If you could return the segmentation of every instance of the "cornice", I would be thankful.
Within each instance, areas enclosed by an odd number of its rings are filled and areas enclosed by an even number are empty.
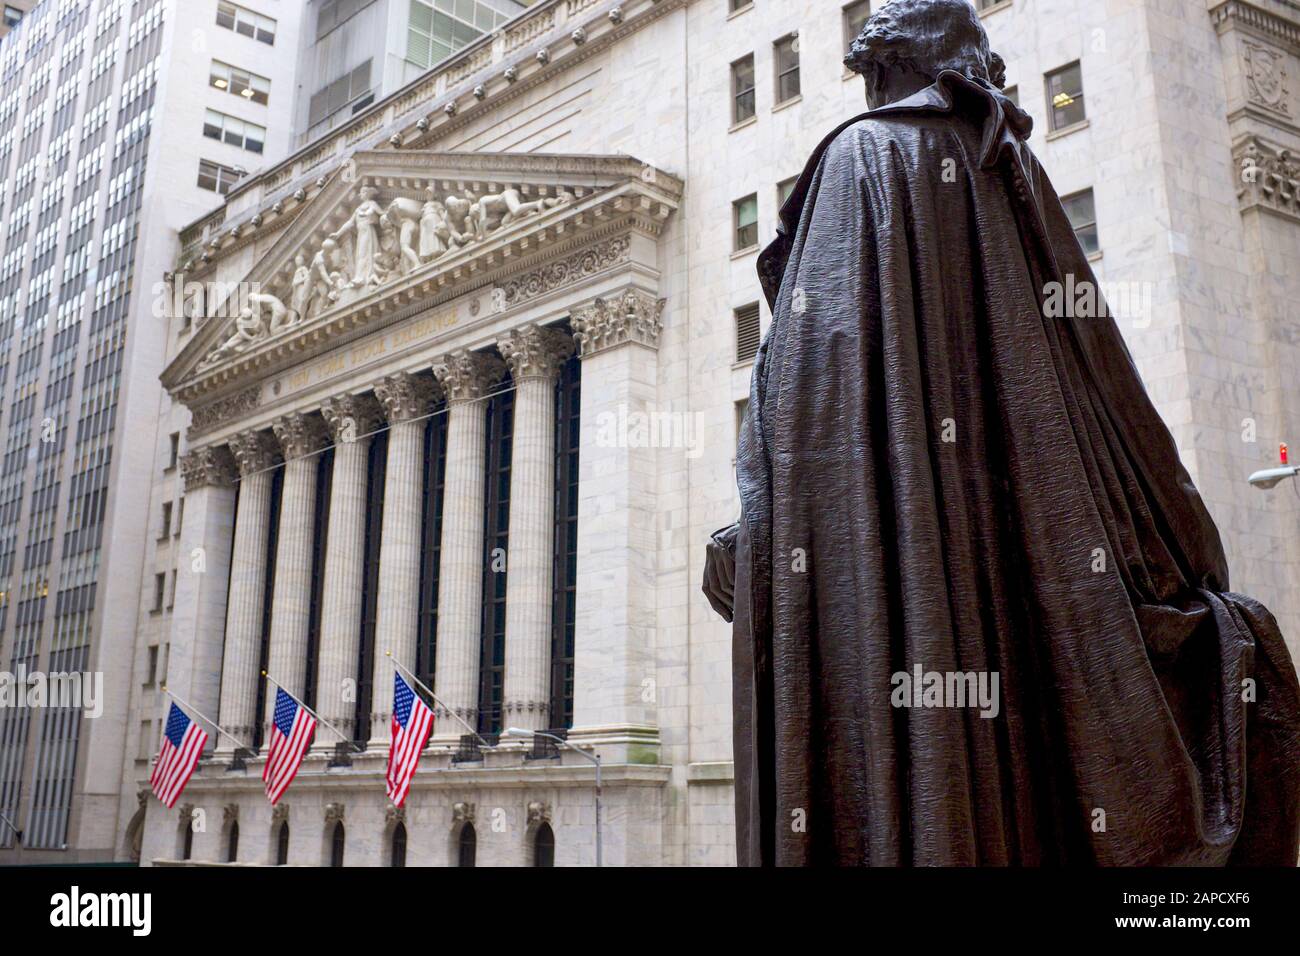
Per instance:
[[[686,5],[690,0],[544,0],[501,31],[467,47],[326,136],[308,144],[283,161],[241,182],[231,191],[227,203],[181,230],[182,256],[226,223],[230,202],[253,189],[262,189],[264,201],[238,218],[238,225],[269,209],[273,198],[286,196],[289,189],[302,188],[333,158],[335,167],[346,160],[351,146],[395,152],[435,142],[464,127],[467,123],[581,63],[633,33]],[[551,23],[542,31],[536,24],[549,17]]]
[[[1239,24],[1288,45],[1293,52],[1300,53],[1300,6],[1284,0],[1278,0],[1296,13],[1296,20],[1286,17],[1246,0],[1226,0],[1209,11],[1211,21],[1220,34]]]

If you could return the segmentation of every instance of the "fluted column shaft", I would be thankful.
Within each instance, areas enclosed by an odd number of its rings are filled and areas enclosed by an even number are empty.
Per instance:
[[[473,727],[477,717],[484,547],[483,536],[486,424],[484,397],[505,369],[495,356],[459,351],[444,358],[434,370],[447,395],[448,414],[436,651],[435,690],[444,704]],[[466,732],[458,721],[439,718],[434,735],[450,740]]]
[[[432,380],[399,372],[376,384],[376,393],[389,423],[382,534],[380,544],[380,572],[372,679],[370,746],[382,746],[389,740],[393,693],[393,663],[386,654],[409,669],[415,668],[418,632],[422,530],[423,420],[435,392]]]
[[[325,562],[317,692],[317,709],[321,716],[346,734],[353,735],[359,676],[358,672],[365,551],[365,531],[368,472],[368,454],[373,433],[380,423],[378,404],[369,397],[346,395],[325,401],[322,412],[335,445],[332,471],[327,553]],[[332,750],[336,742],[333,734],[317,735],[316,749]]]
[[[573,351],[572,339],[556,330],[529,325],[510,332],[498,345],[510,366],[516,386],[510,485],[510,523],[506,589],[506,627],[504,708],[507,724],[528,729],[545,729],[549,722],[555,475],[555,381],[561,363]]]
[[[251,747],[256,714],[259,656],[267,566],[267,536],[269,532],[272,477],[270,469],[279,457],[274,442],[265,432],[245,432],[231,439],[231,448],[241,474],[227,606],[226,638],[222,666],[219,719],[223,727]],[[217,750],[229,753],[235,746],[223,736]]]
[[[180,464],[184,487],[185,516],[179,537],[179,556],[172,619],[172,636],[167,665],[167,686],[201,712],[211,715],[219,712],[224,630],[227,615],[236,502],[235,479],[238,472],[228,447],[209,447],[192,450],[181,458]]]
[[[285,460],[278,533],[268,666],[268,675],[293,696],[302,699],[306,688],[311,596],[316,486],[319,452],[326,439],[319,420],[297,412],[276,420],[272,426],[281,446]],[[269,727],[273,709],[268,703],[262,722]]]

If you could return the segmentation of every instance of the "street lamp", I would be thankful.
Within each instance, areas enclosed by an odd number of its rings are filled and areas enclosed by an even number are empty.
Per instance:
[[[1289,464],[1287,444],[1281,444],[1279,453],[1280,467],[1261,470],[1251,474],[1248,480],[1254,486],[1261,489],[1271,489],[1284,479],[1300,475],[1300,466]]]
[[[546,732],[510,727],[503,730],[503,736],[525,736],[532,735],[546,738],[592,762],[596,769],[595,800],[595,822],[596,866],[600,868],[603,864],[601,827],[601,796],[602,790],[600,756],[578,748],[562,738]]]

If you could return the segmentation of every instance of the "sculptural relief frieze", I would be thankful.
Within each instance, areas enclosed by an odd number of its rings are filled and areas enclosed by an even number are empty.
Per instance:
[[[312,247],[297,252],[291,271],[272,281],[269,288],[246,295],[230,334],[199,363],[197,371],[210,369],[294,327],[450,255],[491,238],[497,232],[527,218],[576,201],[576,194],[563,187],[551,187],[529,194],[512,185],[495,192],[481,193],[469,188],[447,191],[431,185],[424,187],[422,199],[400,194],[386,198],[380,188],[367,184],[358,186],[347,218]]]

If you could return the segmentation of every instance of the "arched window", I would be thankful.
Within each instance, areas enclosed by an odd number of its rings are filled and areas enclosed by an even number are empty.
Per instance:
[[[228,833],[227,854],[227,862],[233,863],[237,861],[238,854],[239,832],[239,826],[237,821],[233,821],[230,826]]]
[[[342,867],[344,859],[345,831],[343,823],[340,821],[335,823],[332,834],[331,843],[330,867]]]
[[[476,833],[472,824],[467,822],[462,827],[459,837],[458,867],[474,867],[476,863]]]
[[[538,828],[534,836],[534,867],[554,867],[554,860],[555,841],[552,828],[548,823],[542,823]]]
[[[391,840],[391,850],[390,863],[392,867],[397,868],[405,867],[406,863],[407,835],[404,823],[398,822],[392,833]]]
[[[277,848],[276,865],[280,866],[287,865],[289,858],[289,840],[290,832],[289,825],[286,820],[280,824],[277,836]]]
[[[183,837],[182,860],[189,860],[192,858],[193,840],[193,825],[192,820],[188,819],[183,823]]]

